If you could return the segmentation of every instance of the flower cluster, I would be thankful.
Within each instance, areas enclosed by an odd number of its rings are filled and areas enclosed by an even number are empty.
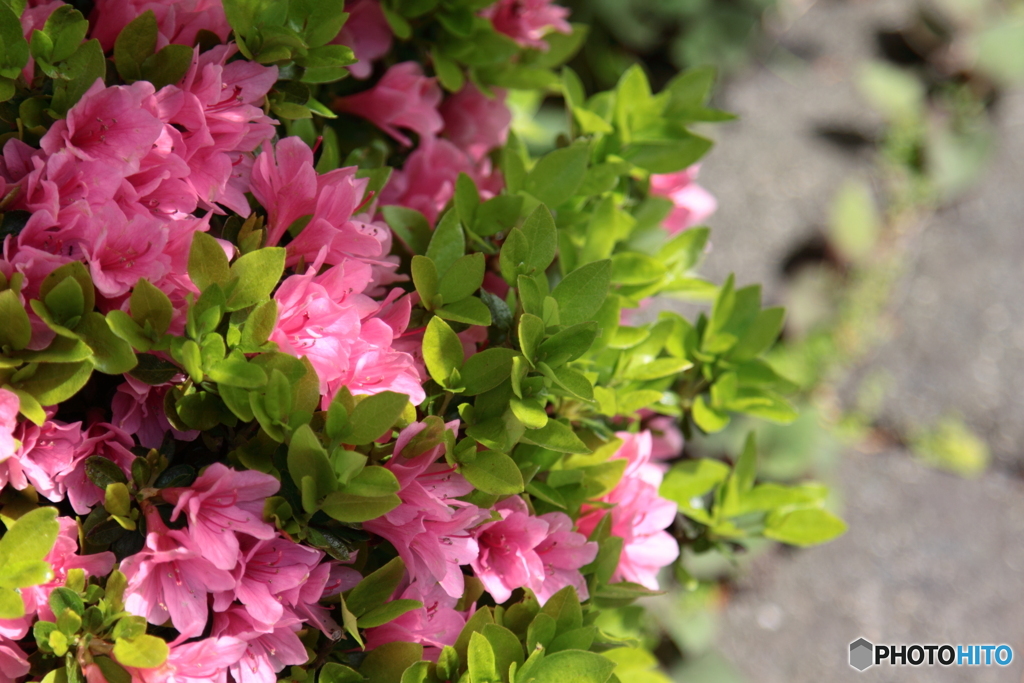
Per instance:
[[[611,636],[598,634],[593,615],[663,589],[681,545],[725,549],[751,534],[733,521],[758,516],[764,536],[804,543],[808,514],[825,526],[836,522],[807,491],[759,496],[748,452],[734,468],[717,461],[683,461],[684,432],[721,430],[737,412],[787,422],[793,410],[779,392],[787,385],[762,357],[783,323],[779,309],[761,309],[757,288],[715,287],[694,275],[715,200],[694,182],[698,160],[711,143],[686,129],[690,123],[723,118],[707,106],[709,82],[702,73],[684,74],[655,96],[641,70],[630,69],[614,92],[588,95],[565,62],[584,36],[550,0],[384,2],[373,0],[273,3],[244,0],[97,1],[88,16],[58,0],[0,4],[0,131],[5,139],[0,160],[0,501],[7,532],[0,539],[0,682],[29,680],[273,683],[278,680],[553,680],[562,666],[584,666],[601,682],[612,677]],[[512,131],[511,90],[562,94],[570,133],[535,159]],[[693,322],[671,312],[643,324],[629,314],[658,293],[707,295],[718,296],[712,311]]]

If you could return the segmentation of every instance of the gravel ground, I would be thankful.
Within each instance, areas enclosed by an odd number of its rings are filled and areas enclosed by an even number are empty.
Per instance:
[[[728,661],[754,683],[840,681],[1021,681],[1024,664],[1024,485],[1017,473],[1024,465],[1024,325],[1024,92],[1010,93],[997,110],[1001,151],[981,183],[968,197],[933,217],[912,246],[906,277],[897,289],[892,315],[894,335],[865,362],[862,372],[884,372],[892,379],[885,409],[897,426],[911,428],[959,411],[993,449],[999,462],[979,480],[966,480],[925,468],[900,451],[846,454],[838,469],[850,532],[835,543],[811,550],[775,552],[759,559],[723,611],[718,647]],[[780,44],[803,59],[803,65],[755,69],[726,85],[719,105],[741,115],[741,121],[720,130],[720,143],[702,168],[701,181],[719,197],[721,208],[712,221],[714,249],[704,271],[718,282],[734,269],[744,282],[764,282],[768,302],[781,297],[780,262],[826,222],[828,204],[845,178],[869,175],[873,164],[868,153],[845,151],[821,139],[821,127],[852,127],[869,133],[881,124],[857,96],[853,83],[858,63],[874,55],[873,30],[896,25],[914,6],[904,0],[817,1],[789,26]],[[1008,668],[873,668],[861,675],[847,666],[848,643],[859,637],[886,643],[1007,643],[1015,648],[1015,662]]]

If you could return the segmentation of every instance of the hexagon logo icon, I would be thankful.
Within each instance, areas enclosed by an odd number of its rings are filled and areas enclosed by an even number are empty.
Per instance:
[[[873,644],[863,638],[860,638],[850,644],[849,664],[860,672],[865,670],[873,665]]]

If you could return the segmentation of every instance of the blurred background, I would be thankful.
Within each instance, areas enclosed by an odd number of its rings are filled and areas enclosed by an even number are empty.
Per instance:
[[[739,119],[700,131],[717,141],[697,180],[718,198],[719,210],[710,220],[712,248],[700,272],[715,283],[735,271],[739,284],[763,283],[766,304],[787,306],[787,325],[772,362],[796,384],[803,417],[788,427],[757,425],[763,478],[785,482],[813,478],[828,483],[851,530],[836,542],[803,551],[766,545],[729,558],[710,553],[689,558],[666,595],[649,601],[647,618],[630,608],[607,613],[604,628],[645,638],[668,674],[639,671],[633,683],[675,680],[690,683],[801,683],[815,681],[1023,681],[1024,673],[1024,0],[569,0],[573,21],[589,25],[587,45],[571,65],[592,90],[611,87],[629,65],[642,62],[656,90],[681,69],[713,64],[720,75],[714,106],[735,113]],[[847,666],[848,644],[861,636],[877,643],[1005,643],[1015,647],[1015,660],[1009,668],[876,668],[860,674]],[[565,121],[560,102],[524,101],[512,95],[519,133],[537,147],[547,145]],[[690,455],[729,457],[754,425],[735,421],[725,432],[686,443]],[[693,314],[701,302],[663,304]]]

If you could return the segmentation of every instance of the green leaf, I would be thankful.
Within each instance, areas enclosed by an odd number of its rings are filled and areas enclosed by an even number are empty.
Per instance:
[[[3,46],[3,50],[0,50],[0,75],[10,79],[18,78],[18,74],[27,64],[30,54],[29,46],[24,37],[19,15],[5,2],[0,2],[0,42]]]
[[[368,396],[356,405],[349,418],[351,431],[342,438],[347,443],[357,445],[363,445],[371,443],[389,431],[402,414],[409,402],[408,396],[388,391]]]
[[[475,632],[471,635],[467,651],[468,671],[473,683],[496,683],[501,680],[496,667],[495,656],[492,647],[486,637],[479,632]]]
[[[543,612],[556,620],[557,633],[562,633],[582,627],[583,623],[582,611],[578,595],[573,586],[566,586],[553,595],[543,607]]]
[[[432,236],[432,231],[429,223],[422,213],[413,209],[394,205],[380,207],[385,219],[391,228],[409,248],[413,254],[422,254],[426,252]]]
[[[510,377],[512,369],[512,360],[518,353],[511,349],[498,347],[484,350],[475,354],[466,360],[461,370],[462,381],[464,388],[463,394],[471,396],[480,394],[496,387]]]
[[[552,370],[543,363],[541,370],[561,388],[577,398],[588,401],[593,401],[593,385],[586,376],[567,365]]]
[[[305,477],[310,477],[315,485],[315,499],[318,501],[328,494],[338,489],[338,482],[327,453],[312,430],[308,425],[302,425],[294,431],[288,448],[287,459],[288,472],[296,485],[300,485]],[[315,510],[307,509],[308,513]]]
[[[761,310],[754,321],[730,352],[729,359],[736,362],[743,362],[753,359],[772,346],[781,332],[783,325],[785,313],[785,309],[778,307]]]
[[[169,646],[164,640],[156,636],[145,634],[130,640],[116,639],[113,649],[113,654],[116,660],[122,665],[144,669],[150,669],[159,667],[166,661],[169,654]]]
[[[92,361],[97,371],[112,375],[118,375],[130,372],[139,364],[130,344],[119,337],[112,331],[103,315],[93,310],[84,315],[74,330],[92,350]]]
[[[474,294],[483,283],[485,267],[485,259],[482,252],[459,257],[439,281],[438,290],[445,306],[462,300]]]
[[[564,650],[544,657],[531,671],[532,680],[536,683],[604,683],[609,680],[615,667],[614,663],[598,654],[576,650]]]
[[[589,155],[589,145],[584,142],[578,142],[568,147],[552,151],[540,159],[525,178],[523,189],[548,207],[558,207],[574,195],[585,177]]]
[[[25,613],[25,609],[24,602],[20,593],[11,588],[0,586],[0,619],[20,619]]]
[[[359,628],[371,628],[385,624],[410,611],[423,607],[421,601],[405,599],[397,599],[386,603],[369,611],[357,620]]]
[[[460,467],[460,473],[479,490],[496,495],[509,495],[520,493],[525,489],[522,475],[514,460],[509,456],[499,452],[487,450],[476,453],[475,459],[471,462],[463,463]]]
[[[464,361],[464,351],[461,341],[449,325],[439,318],[435,317],[430,320],[424,333],[423,348],[424,361],[431,377],[443,387],[447,387],[453,370],[461,369]]]
[[[811,546],[829,541],[845,533],[847,526],[842,520],[826,510],[818,508],[788,510],[784,509],[777,510],[768,515],[765,524],[764,536],[789,544],[800,546]]]
[[[106,316],[106,323],[116,335],[128,343],[135,349],[142,351],[149,351],[154,343],[144,334],[142,329],[130,316],[117,308],[108,312]]]
[[[659,358],[654,360],[634,366],[627,374],[627,378],[643,381],[653,380],[678,374],[693,366],[693,363],[688,360],[681,358]]]
[[[0,347],[7,346],[16,351],[24,349],[31,340],[32,332],[30,320],[16,293],[10,289],[0,290],[0,320],[4,320],[4,324],[0,326]]]
[[[666,475],[659,491],[659,495],[677,503],[684,511],[691,508],[691,501],[695,498],[701,497],[726,480],[730,472],[729,467],[721,461],[704,458],[696,460],[685,461],[673,466]]]
[[[346,666],[333,662],[327,662],[320,670],[319,674],[317,679],[318,683],[363,683],[366,679],[360,674],[354,670]]]
[[[551,418],[543,428],[534,430],[527,430],[521,439],[525,442],[544,447],[557,452],[586,454],[592,451],[579,439],[570,427]]]
[[[345,523],[360,523],[382,516],[401,504],[401,499],[396,495],[377,497],[368,497],[352,495],[343,491],[337,491],[328,495],[321,503],[321,509],[332,518]]]
[[[659,281],[668,273],[666,267],[654,259],[643,254],[632,252],[626,252],[612,256],[612,269],[611,282],[622,285],[641,285]]]
[[[519,228],[513,228],[507,236],[502,246],[499,258],[499,266],[502,276],[509,284],[514,286],[520,273],[530,256],[530,247],[529,240]]]
[[[492,324],[491,309],[480,299],[476,297],[469,297],[437,309],[435,312],[440,318],[470,325],[488,326]]]
[[[505,627],[497,624],[485,624],[481,632],[490,644],[493,651],[496,669],[503,683],[509,683],[509,669],[514,662],[517,667],[522,666],[524,659],[523,647],[518,638],[512,631]]]
[[[524,199],[521,195],[498,195],[486,201],[477,208],[475,221],[471,228],[479,236],[490,236],[502,231],[507,232],[518,222]]]
[[[549,367],[556,368],[561,365],[581,357],[590,349],[599,334],[598,324],[594,322],[586,322],[570,326],[550,337],[540,345],[538,359],[544,361]]]
[[[246,319],[242,329],[238,348],[246,352],[255,351],[268,341],[276,325],[278,313],[278,306],[276,300],[270,299],[256,306]]]
[[[456,182],[454,201],[455,207],[459,217],[463,225],[469,226],[473,225],[475,218],[475,213],[480,203],[480,195],[473,180],[465,172],[460,172]]]
[[[706,433],[713,433],[723,430],[728,424],[730,419],[727,413],[708,406],[703,395],[699,395],[694,401],[692,409],[692,416],[695,423]]]
[[[130,299],[131,318],[142,328],[146,329],[147,322],[156,335],[163,335],[167,330],[173,317],[174,311],[168,296],[144,278],[140,278],[133,289]]]
[[[280,280],[284,272],[286,249],[278,247],[267,247],[244,254],[233,263],[230,268],[231,277],[238,280],[227,299],[227,311],[233,311],[257,304],[268,298]]]
[[[685,132],[679,132],[678,139],[635,142],[627,146],[623,151],[622,156],[633,164],[650,172],[661,174],[678,172],[687,168],[706,155],[713,145],[712,140]]]
[[[52,44],[48,61],[52,63],[62,62],[71,56],[83,42],[89,28],[89,23],[80,12],[69,5],[63,5],[56,8],[46,20],[43,31],[49,38]]]
[[[44,300],[49,293],[69,276],[74,278],[80,286],[83,296],[83,310],[87,312],[93,310],[95,306],[95,289],[89,271],[82,262],[72,261],[54,270],[45,277],[40,287],[40,298]]]
[[[63,64],[62,73],[67,79],[54,80],[54,92],[50,107],[59,116],[65,115],[70,108],[74,106],[91,86],[99,79],[103,79],[106,72],[106,62],[103,50],[97,39],[92,39],[82,44]]]
[[[450,59],[438,50],[432,50],[431,56],[435,71],[439,81],[446,90],[453,93],[459,92],[462,88],[465,82],[465,76],[460,66],[454,61]]]
[[[226,286],[230,276],[230,267],[227,256],[217,240],[206,232],[195,232],[190,249],[188,263],[188,274],[193,283],[202,291],[212,284],[216,283],[222,287]]]
[[[438,292],[439,277],[436,268],[431,260],[427,257],[419,255],[414,255],[411,264],[411,272],[414,285],[419,294],[422,305],[428,310],[433,310]]]
[[[40,585],[53,581],[54,573],[50,564],[43,560],[31,560],[25,561],[18,560],[4,564],[0,570],[0,586],[17,589]]]
[[[398,493],[401,486],[394,474],[389,470],[381,466],[372,465],[365,467],[347,483],[344,490],[350,494],[368,497],[381,497]]]
[[[526,358],[532,363],[536,357],[545,333],[545,327],[543,319],[525,312],[520,318],[520,322],[518,330],[518,336],[521,350]]]
[[[587,264],[568,274],[552,291],[552,296],[558,304],[561,322],[565,325],[573,325],[591,320],[605,301],[611,276],[612,265],[610,260],[603,260]]]
[[[449,210],[440,220],[434,231],[425,255],[433,261],[437,269],[439,276],[443,278],[448,269],[461,257],[465,254],[465,237],[456,210]]]
[[[40,404],[45,406],[56,405],[71,398],[86,384],[93,370],[93,364],[87,360],[79,363],[43,363],[38,365],[36,371],[30,377],[11,384],[16,388],[26,392],[34,397]]]
[[[538,271],[545,271],[554,259],[557,247],[558,237],[555,223],[550,211],[543,204],[538,206],[527,218],[522,227],[522,232],[528,240],[529,248],[529,254],[526,260],[527,264]]]
[[[672,116],[678,111],[686,111],[691,109],[704,107],[710,98],[716,76],[716,69],[710,65],[686,70],[675,77],[665,87],[664,92],[668,94],[669,102],[665,111],[666,116]]]
[[[84,311],[84,295],[81,287],[75,278],[67,277],[49,292],[44,298],[44,302],[54,320],[61,325],[69,325],[74,326],[70,321],[80,319]]]
[[[404,671],[423,659],[423,646],[406,642],[388,642],[378,647],[369,653],[360,667],[360,673],[372,683],[401,683]]]
[[[158,31],[157,21],[153,10],[147,10],[125,26],[117,37],[114,44],[114,61],[119,75],[124,81],[131,82],[142,78],[141,65],[156,51]]]
[[[356,617],[360,617],[385,604],[394,592],[405,574],[405,566],[400,557],[396,557],[380,568],[363,578],[351,591],[346,599],[346,604],[348,608]]]

